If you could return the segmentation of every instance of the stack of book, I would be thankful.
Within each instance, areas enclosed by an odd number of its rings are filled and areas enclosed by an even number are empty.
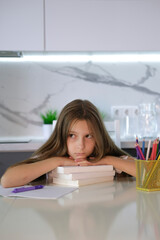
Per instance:
[[[73,186],[77,187],[92,184],[106,182],[113,181],[115,174],[115,172],[112,165],[98,165],[96,166],[68,166],[58,167],[50,172],[49,172],[48,176],[49,182],[53,182],[55,184],[59,184],[64,185]]]

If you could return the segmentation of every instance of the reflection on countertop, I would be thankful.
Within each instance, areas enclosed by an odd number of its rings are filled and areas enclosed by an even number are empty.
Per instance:
[[[0,235],[2,239],[9,239],[9,235],[16,236],[16,240],[23,239],[24,236],[36,239],[44,239],[44,237],[49,240],[68,240],[72,239],[79,240],[105,240],[103,239],[112,240],[118,239],[121,240],[136,240],[134,239],[143,240],[160,239],[160,220],[159,216],[160,204],[160,197],[159,192],[155,192],[149,193],[137,191],[135,178],[131,177],[127,177],[118,179],[111,183],[104,183],[81,187],[76,191],[56,200],[26,199],[19,198],[14,199],[4,198],[0,197],[0,219],[1,223]]]

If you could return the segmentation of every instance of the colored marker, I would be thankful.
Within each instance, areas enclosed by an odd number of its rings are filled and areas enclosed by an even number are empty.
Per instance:
[[[12,193],[16,193],[28,191],[41,189],[45,186],[41,185],[35,185],[37,186],[33,186],[25,187],[15,188],[12,192]]]

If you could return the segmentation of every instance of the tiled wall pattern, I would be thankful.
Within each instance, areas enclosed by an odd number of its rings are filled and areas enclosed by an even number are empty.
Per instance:
[[[106,113],[106,118],[109,119],[113,116],[112,106],[116,107],[125,106],[137,106],[141,103],[148,103],[157,102],[157,99],[160,98],[160,63],[96,63],[89,62],[87,63],[53,63],[19,62],[0,62],[0,138],[20,137],[35,138],[43,138],[42,126],[42,122],[39,114],[44,112],[49,109],[56,109],[60,111],[64,105],[74,99],[80,98],[83,99],[88,99],[94,103],[100,110]]]

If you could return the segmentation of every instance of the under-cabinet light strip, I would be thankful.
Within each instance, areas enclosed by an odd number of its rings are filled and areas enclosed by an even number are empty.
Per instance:
[[[4,57],[0,58],[0,62],[52,62],[56,63],[71,62],[71,63],[82,62],[111,63],[117,63],[115,62],[122,63],[127,63],[132,62],[130,63],[141,62],[160,62],[160,53],[151,53],[147,54],[137,53],[126,54],[122,53],[123,54],[118,54],[112,53],[114,54],[57,54],[49,55],[51,54],[45,55],[25,55],[24,53],[23,57],[19,58],[9,57]]]

